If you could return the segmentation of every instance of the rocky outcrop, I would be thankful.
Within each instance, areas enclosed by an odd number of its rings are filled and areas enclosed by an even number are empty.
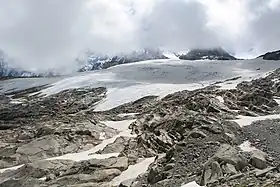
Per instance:
[[[180,59],[185,60],[237,60],[236,58],[225,51],[224,49],[220,48],[215,48],[211,49],[194,49],[188,52],[187,54],[179,56]]]
[[[276,51],[270,52],[264,54],[264,55],[259,56],[258,58],[261,58],[265,60],[280,60],[280,50]]]

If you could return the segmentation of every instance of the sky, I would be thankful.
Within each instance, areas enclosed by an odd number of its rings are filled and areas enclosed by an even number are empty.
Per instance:
[[[10,65],[34,71],[53,69],[75,69],[76,63],[75,59],[82,56],[88,50],[100,53],[112,54],[147,48],[160,48],[175,52],[188,50],[194,48],[201,48],[222,47],[231,53],[241,57],[251,57],[273,50],[280,49],[280,0],[0,0],[0,47],[10,59]]]

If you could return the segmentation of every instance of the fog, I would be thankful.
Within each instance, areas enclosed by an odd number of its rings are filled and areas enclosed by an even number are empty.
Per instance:
[[[280,49],[280,24],[280,0],[159,0],[40,0],[0,0],[0,49],[4,50],[9,59],[10,66],[23,68],[27,70],[40,71],[51,69],[57,69],[63,71],[75,70],[77,63],[75,59],[82,56],[86,50],[109,54],[123,52],[127,52],[144,48],[161,48],[176,52],[193,48],[205,48],[221,46],[232,53],[241,56],[254,56],[270,50]]]

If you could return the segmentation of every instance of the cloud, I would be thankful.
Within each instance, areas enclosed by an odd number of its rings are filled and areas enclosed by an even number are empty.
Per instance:
[[[233,53],[246,53],[253,47],[256,54],[269,50],[280,48],[278,39],[280,31],[279,21],[280,13],[280,0],[158,0],[46,0],[0,0],[0,47],[14,60],[12,65],[30,70],[44,70],[54,68],[63,69],[76,69],[75,58],[88,49],[103,53],[116,53],[129,51],[146,47],[161,47],[175,51],[199,47],[212,47],[221,46]]]

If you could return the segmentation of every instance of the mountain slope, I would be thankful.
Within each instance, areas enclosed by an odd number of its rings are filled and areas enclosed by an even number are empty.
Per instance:
[[[79,69],[79,72],[89,71],[102,69],[106,69],[113,66],[121,64],[131,63],[141,61],[157,59],[168,59],[160,50],[144,49],[140,51],[134,51],[130,53],[124,53],[117,55],[110,56],[108,55],[101,55],[93,53],[90,54],[88,59],[83,67]]]
[[[258,57],[259,58],[261,58],[265,60],[280,60],[280,50],[276,51],[274,51],[265,53],[265,54]]]

